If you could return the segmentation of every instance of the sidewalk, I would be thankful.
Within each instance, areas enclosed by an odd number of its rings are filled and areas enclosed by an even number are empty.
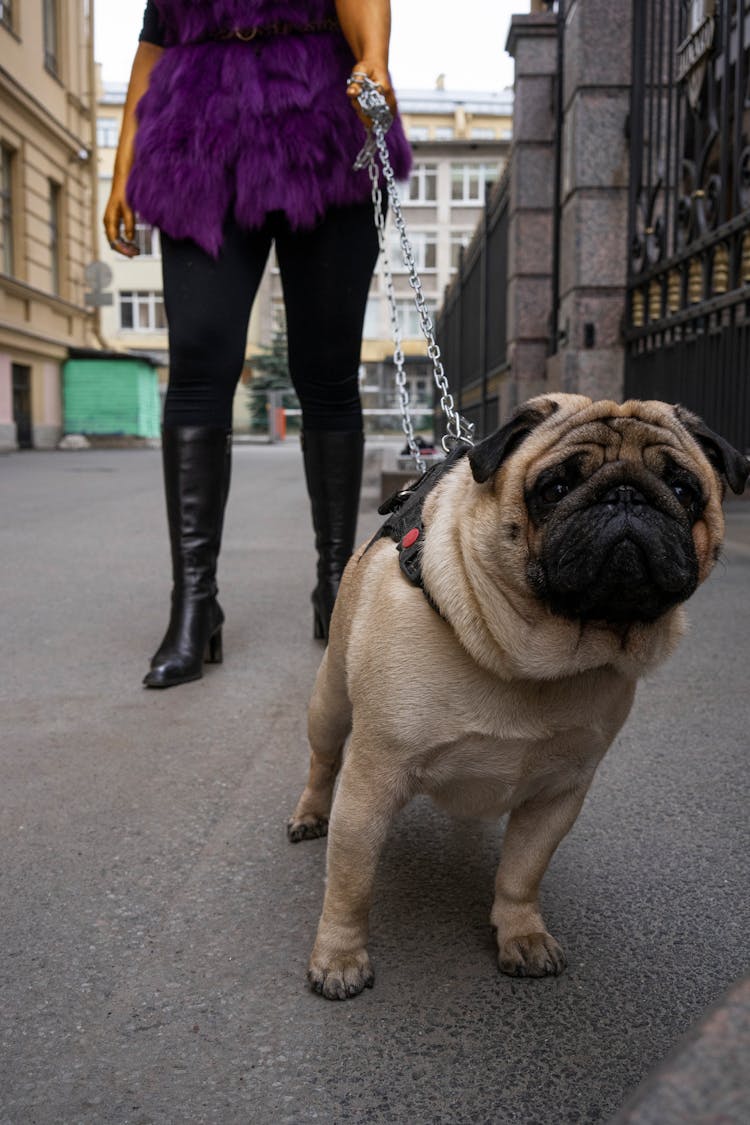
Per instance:
[[[542,889],[547,917],[570,957],[568,973],[550,981],[511,980],[497,973],[488,918],[501,829],[493,824],[454,821],[420,800],[405,810],[392,831],[379,871],[371,939],[376,987],[348,1004],[327,1003],[306,989],[305,967],[323,897],[325,841],[288,845],[284,827],[306,772],[305,708],[322,650],[312,639],[311,591],[314,556],[298,445],[237,448],[220,575],[226,661],[198,682],[163,692],[144,692],[139,682],[166,623],[169,566],[157,451],[16,454],[0,459],[3,642],[0,675],[0,844],[3,848],[0,1001],[0,1125],[270,1125],[314,1122],[389,1125],[554,1125],[607,1122],[671,1046],[747,967],[748,900],[747,639],[750,629],[748,505],[729,508],[729,547],[716,574],[690,605],[691,633],[674,661],[641,686],[633,716],[602,767],[580,819],[555,857]],[[380,523],[371,497],[359,525],[362,539]]]

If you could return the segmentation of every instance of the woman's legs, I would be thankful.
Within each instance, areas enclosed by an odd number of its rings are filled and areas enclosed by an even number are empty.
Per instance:
[[[249,314],[269,252],[271,235],[265,231],[243,232],[228,223],[222,255],[215,261],[191,242],[162,236],[164,295],[169,326],[170,377],[165,408],[162,449],[173,574],[172,603],[169,626],[143,683],[150,687],[168,687],[201,677],[204,660],[220,661],[223,614],[217,600],[216,570],[230,477],[232,401],[243,364]]]
[[[190,240],[175,240],[161,234],[165,309],[169,327],[170,371],[164,418],[164,426],[216,426],[231,429],[233,397],[244,363],[249,315],[270,252],[271,234],[266,228],[256,231],[242,231],[232,221],[227,223],[223,248],[218,259],[213,259]]]
[[[315,615],[315,635],[325,640],[341,575],[354,547],[362,469],[364,439],[358,379],[363,325],[369,287],[379,248],[371,203],[331,210],[314,230],[291,232],[284,227],[276,232],[276,249],[281,273],[287,317],[290,371],[303,413],[303,453],[318,556],[318,582],[312,596]]]

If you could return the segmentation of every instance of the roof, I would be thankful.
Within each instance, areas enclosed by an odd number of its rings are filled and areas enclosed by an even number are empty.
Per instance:
[[[140,361],[154,367],[160,366],[160,362],[147,352],[119,351],[82,347],[68,347],[68,358],[73,359],[111,360],[121,362],[127,361],[131,362]]]
[[[511,116],[513,112],[513,92],[510,88],[494,91],[461,91],[434,89],[430,90],[412,90],[398,88],[397,95],[400,109],[403,113],[418,114],[451,114],[460,109],[473,114],[500,116]]]
[[[99,100],[100,104],[112,104],[117,105],[124,104],[127,91],[127,82],[108,82],[106,81],[102,83],[102,93]]]
[[[438,89],[401,89],[397,91],[400,109],[403,113],[422,114],[454,113],[458,108],[474,114],[501,116],[511,116],[513,111],[513,91],[510,87],[501,90],[479,91],[442,90]],[[119,105],[124,103],[127,90],[127,83],[119,82],[103,82],[100,104],[108,104]]]

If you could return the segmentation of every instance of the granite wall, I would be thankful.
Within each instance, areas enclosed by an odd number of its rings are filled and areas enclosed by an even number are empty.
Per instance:
[[[630,94],[632,0],[614,6],[606,0],[571,0],[564,5],[562,46],[563,74],[559,84],[558,15],[542,12],[513,17],[507,45],[516,62],[513,165],[511,192],[508,309],[509,369],[503,396],[502,417],[518,402],[542,390],[560,389],[600,397],[622,398],[624,354],[620,331],[625,304],[627,248],[627,205],[629,164],[626,128]],[[553,342],[555,289],[553,271],[558,275],[557,339]],[[557,197],[557,129],[561,119],[559,201]]]

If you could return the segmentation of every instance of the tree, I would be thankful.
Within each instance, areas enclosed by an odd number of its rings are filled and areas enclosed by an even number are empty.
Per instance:
[[[255,431],[266,431],[268,427],[268,413],[269,391],[282,391],[281,404],[287,409],[299,408],[299,402],[293,390],[288,364],[287,337],[285,324],[279,324],[274,331],[270,345],[262,345],[260,354],[256,355],[252,362],[253,376],[248,388],[250,402],[251,428]],[[296,418],[288,421],[297,422]]]

